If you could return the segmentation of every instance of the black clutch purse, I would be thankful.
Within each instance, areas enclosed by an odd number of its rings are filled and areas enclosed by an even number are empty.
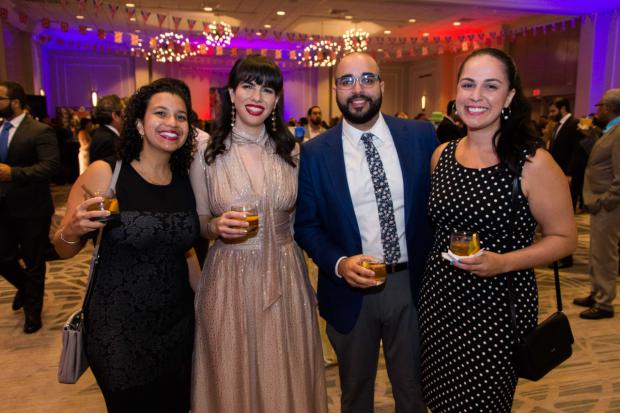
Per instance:
[[[572,356],[572,346],[574,340],[568,319],[562,311],[558,269],[556,261],[554,267],[556,291],[556,296],[558,304],[558,310],[539,324],[525,337],[519,336],[517,332],[513,297],[510,298],[511,313],[516,339],[513,345],[513,361],[518,376],[533,381],[537,381],[543,377],[550,371]],[[511,288],[509,296],[513,293]]]
[[[572,346],[574,340],[568,319],[562,311],[562,303],[558,265],[555,261],[553,265],[556,296],[557,311],[540,323],[526,336],[522,337],[518,333],[514,300],[514,290],[512,282],[512,275],[507,275],[508,295],[514,338],[512,347],[513,353],[513,361],[516,372],[519,377],[534,381],[538,381],[554,368],[569,358],[572,354]],[[516,208],[516,200],[519,189],[519,183],[520,169],[513,179],[512,192],[512,216]],[[514,226],[514,220],[511,216],[510,222]]]

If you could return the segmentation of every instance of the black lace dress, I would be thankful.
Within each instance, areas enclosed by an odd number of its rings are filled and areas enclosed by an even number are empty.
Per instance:
[[[199,224],[196,212],[194,196],[187,176],[174,174],[170,184],[161,186],[149,184],[129,164],[123,163],[116,188],[122,221],[106,225],[100,248],[101,253],[94,287],[86,312],[86,339],[88,360],[109,407],[108,394],[138,388],[153,400],[175,397],[188,398],[177,403],[189,406],[194,325],[193,292],[189,283],[185,252],[191,248],[199,233]],[[151,383],[157,383],[157,388],[174,389],[184,395],[161,394],[148,390]]]
[[[481,247],[500,254],[532,244],[536,222],[530,212],[527,200],[520,192],[514,216],[515,226],[510,231],[512,176],[503,167],[497,166],[479,169],[467,168],[456,162],[455,153],[458,142],[453,140],[445,148],[433,173],[429,212],[435,231],[434,245],[426,267],[420,297],[420,314],[422,381],[425,401],[433,413],[451,412],[504,413],[510,412],[517,379],[511,360],[510,344],[514,335],[508,302],[506,276],[512,276],[516,293],[516,317],[520,334],[528,333],[537,323],[537,290],[535,277],[532,269],[486,278],[476,276],[452,266],[440,253],[448,251],[450,234],[454,231],[474,231],[480,234]]]

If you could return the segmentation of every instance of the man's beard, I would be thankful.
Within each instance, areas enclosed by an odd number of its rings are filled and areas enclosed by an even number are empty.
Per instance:
[[[14,116],[14,111],[10,105],[5,108],[6,109],[0,110],[0,118],[7,119],[12,119]]]
[[[310,119],[311,124],[315,126],[315,127],[319,127],[321,125],[322,121],[322,119],[318,118],[320,119],[313,120],[315,119]]]
[[[367,96],[362,94],[357,94],[348,98],[344,104],[339,100],[337,98],[337,104],[345,119],[353,124],[363,124],[369,121],[379,113],[382,103],[382,96],[381,94],[374,100]],[[348,105],[353,99],[365,98],[369,103],[369,109],[364,113],[355,113],[349,110]]]

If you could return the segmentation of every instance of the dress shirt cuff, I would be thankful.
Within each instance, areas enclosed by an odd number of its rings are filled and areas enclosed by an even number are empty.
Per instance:
[[[337,261],[335,267],[335,274],[337,277],[342,279],[343,277],[338,272],[338,268],[339,264],[343,259],[348,258],[345,256],[341,256]]]

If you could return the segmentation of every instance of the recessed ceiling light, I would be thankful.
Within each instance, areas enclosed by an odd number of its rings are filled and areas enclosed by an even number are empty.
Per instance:
[[[213,11],[213,7],[212,7],[207,6],[202,9],[207,12],[211,12]]]
[[[259,30],[257,33],[256,31],[256,36],[262,36],[262,34]]]
[[[284,11],[283,11],[280,10],[275,13],[279,16],[283,16],[287,13]]]
[[[84,16],[82,15],[78,15],[77,14],[76,19],[81,20],[85,19],[84,18]]]
[[[453,24],[453,26],[460,26],[461,24],[461,22],[459,21],[455,21],[451,24]]]
[[[377,52],[383,52],[383,49],[377,49]]]
[[[272,27],[271,24],[264,24],[264,28],[267,28],[268,29]]]
[[[416,23],[417,20],[413,18],[412,18],[407,21],[410,23]]]
[[[384,34],[391,34],[392,33],[391,30],[384,30]]]
[[[353,16],[349,15],[347,15],[343,17],[347,20],[352,20],[353,18]]]
[[[91,27],[86,27],[86,31],[93,31],[93,28]]]
[[[135,4],[133,3],[126,3],[125,6],[131,8],[135,7]]]
[[[140,29],[136,29],[135,32],[136,33],[141,33],[141,30]]]
[[[136,19],[135,17],[131,17],[129,20],[133,22],[137,20]]]
[[[431,34],[430,33],[426,32],[422,34],[422,36],[427,37]]]

